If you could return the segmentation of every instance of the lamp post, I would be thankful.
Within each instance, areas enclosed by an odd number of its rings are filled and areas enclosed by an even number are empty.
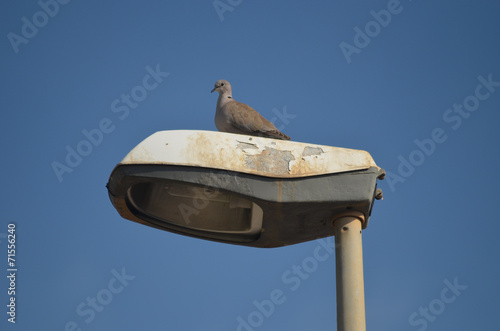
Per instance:
[[[336,247],[338,330],[349,331],[365,330],[363,273],[362,266],[361,232],[368,224],[374,200],[381,197],[381,191],[376,189],[376,180],[384,177],[385,172],[378,167],[367,152],[357,150],[208,131],[160,131],[147,138],[132,150],[113,170],[107,186],[111,201],[122,217],[152,227],[197,238],[253,247],[279,247],[335,235]]]
[[[366,330],[365,313],[364,288],[362,246],[361,233],[364,217],[362,214],[348,213],[339,217],[332,221],[335,229],[336,282],[337,286],[337,330],[349,331]]]

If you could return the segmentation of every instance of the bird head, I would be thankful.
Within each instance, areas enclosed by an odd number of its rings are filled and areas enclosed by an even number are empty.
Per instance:
[[[211,93],[215,91],[216,91],[220,94],[227,92],[230,94],[231,94],[231,86],[229,82],[225,80],[218,80],[215,84],[215,86]]]

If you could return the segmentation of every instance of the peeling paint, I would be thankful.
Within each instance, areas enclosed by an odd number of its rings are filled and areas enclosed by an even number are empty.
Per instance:
[[[290,168],[289,162],[296,159],[293,155],[291,151],[285,150],[279,150],[272,148],[266,147],[260,154],[256,155],[247,155],[245,160],[245,164],[247,168],[261,172],[270,173],[274,173],[281,174],[288,173]]]
[[[303,151],[302,156],[320,155],[323,153],[324,153],[323,149],[319,147],[314,147],[306,146]]]
[[[252,143],[248,143],[239,141],[238,142],[237,148],[240,149],[244,150],[247,149],[258,149],[257,145]]]

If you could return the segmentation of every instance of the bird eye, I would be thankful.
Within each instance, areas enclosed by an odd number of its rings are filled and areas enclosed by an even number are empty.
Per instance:
[[[221,86],[224,86],[224,83],[221,83]]]

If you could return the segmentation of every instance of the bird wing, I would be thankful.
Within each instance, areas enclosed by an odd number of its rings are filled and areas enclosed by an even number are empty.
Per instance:
[[[232,126],[233,126],[237,129],[250,134],[266,136],[281,139],[289,140],[291,138],[282,133],[269,121],[248,105],[236,101],[232,101],[224,106],[226,114],[228,114],[228,118]]]

